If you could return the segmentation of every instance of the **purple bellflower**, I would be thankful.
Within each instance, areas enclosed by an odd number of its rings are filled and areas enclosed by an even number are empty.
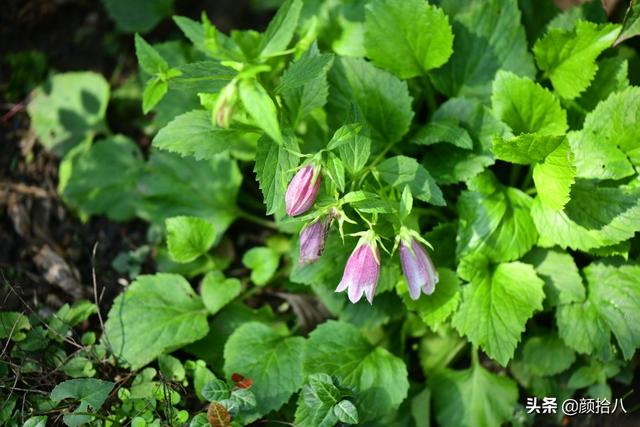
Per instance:
[[[295,175],[289,184],[285,195],[286,211],[289,216],[297,216],[309,210],[314,203],[320,187],[321,178],[320,174],[316,170],[313,165],[307,165],[299,170]]]
[[[423,246],[419,241],[423,240],[418,234],[403,227],[399,236],[400,241],[399,252],[402,270],[407,281],[410,298],[416,300],[420,297],[421,291],[428,295],[432,294],[439,279],[433,263]]]
[[[325,241],[332,220],[331,216],[326,218],[317,220],[308,225],[301,231],[299,241],[300,246],[299,251],[299,264],[309,264],[318,260],[322,254],[324,249]]]
[[[349,299],[352,303],[357,303],[364,294],[371,305],[372,304],[380,272],[380,253],[377,247],[376,236],[372,230],[363,233],[356,247],[347,261],[342,279],[335,291],[340,292],[347,290]]]

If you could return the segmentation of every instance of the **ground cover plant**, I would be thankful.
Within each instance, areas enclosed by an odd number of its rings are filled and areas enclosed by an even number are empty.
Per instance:
[[[20,293],[20,271],[4,274],[5,300],[20,300],[14,308],[1,311],[0,422],[10,425],[180,425],[411,426],[588,425],[592,422],[637,423],[637,349],[640,345],[640,65],[637,49],[640,9],[636,2],[605,11],[599,2],[560,9],[554,2],[503,0],[425,0],[283,1],[263,29],[221,31],[204,12],[196,19],[172,13],[173,1],[127,2],[103,0],[105,10],[133,51],[140,69],[117,84],[94,71],[53,72],[42,82],[46,60],[36,53],[11,56],[10,67],[36,70],[11,81],[12,95],[34,88],[26,107],[32,136],[57,163],[56,194],[79,221],[133,224],[141,230],[135,244],[108,260],[118,277],[108,282],[94,266],[102,238],[90,243],[82,284],[65,265],[50,238],[33,260],[47,272],[42,277],[65,291],[69,301],[53,309]],[[7,214],[19,235],[27,239],[26,228],[7,196]],[[600,409],[567,413],[561,403],[573,399]],[[166,40],[152,34],[160,22],[172,28]]]

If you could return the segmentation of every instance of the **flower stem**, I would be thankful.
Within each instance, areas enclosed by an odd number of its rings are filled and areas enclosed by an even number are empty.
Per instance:
[[[278,230],[278,226],[275,222],[258,216],[242,210],[238,210],[237,213],[239,217],[255,224],[263,226],[274,230]]]

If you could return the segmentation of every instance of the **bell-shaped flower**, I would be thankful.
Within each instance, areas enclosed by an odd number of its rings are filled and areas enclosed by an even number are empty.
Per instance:
[[[293,216],[297,216],[309,210],[314,203],[320,187],[321,177],[318,170],[312,165],[307,165],[299,170],[290,182],[285,195],[286,209],[288,215]]]
[[[368,301],[372,304],[380,272],[380,253],[377,247],[376,236],[371,230],[363,234],[354,250],[347,261],[342,279],[335,291],[340,292],[347,290],[349,299],[353,303],[358,302],[364,293]]]
[[[418,240],[420,239],[417,233],[403,228],[400,239],[399,252],[402,270],[407,281],[410,298],[416,300],[420,297],[421,291],[428,295],[432,294],[439,279],[437,272],[431,259],[422,244]]]
[[[325,217],[327,218],[317,220],[308,225],[301,231],[299,241],[299,264],[309,264],[318,260],[322,254],[324,249],[325,241],[331,222],[331,217]]]

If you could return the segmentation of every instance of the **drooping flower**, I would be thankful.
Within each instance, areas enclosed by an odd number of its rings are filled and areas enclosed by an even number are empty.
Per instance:
[[[335,291],[340,292],[347,290],[349,299],[352,303],[358,302],[364,293],[368,301],[372,304],[380,272],[380,254],[373,231],[368,231],[363,235],[347,261],[342,279]]]
[[[301,231],[299,241],[300,245],[299,252],[299,263],[304,264],[309,264],[318,260],[322,254],[324,249],[325,241],[331,222],[331,217],[317,220],[307,226]]]
[[[400,241],[399,251],[402,269],[407,281],[410,298],[416,301],[420,296],[421,291],[428,295],[432,294],[439,279],[437,272],[431,259],[422,245],[418,241],[413,234],[415,232],[405,232]]]
[[[299,215],[307,211],[314,204],[320,186],[321,176],[312,165],[307,165],[299,170],[295,175],[289,184],[285,195],[286,209],[288,215],[293,216]]]

